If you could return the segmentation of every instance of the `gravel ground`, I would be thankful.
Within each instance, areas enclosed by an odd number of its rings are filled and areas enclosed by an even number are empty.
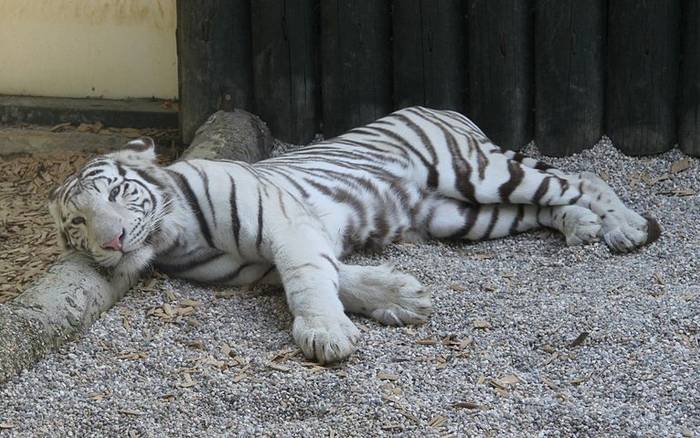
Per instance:
[[[434,294],[435,313],[426,325],[409,328],[388,328],[361,317],[353,317],[363,332],[361,348],[347,363],[328,369],[305,362],[290,337],[291,320],[282,295],[275,289],[206,288],[168,279],[152,281],[127,296],[83,336],[0,388],[0,435],[135,436],[273,435],[278,436],[572,436],[690,436],[700,433],[699,285],[700,251],[700,170],[697,160],[690,160],[691,168],[681,171],[683,155],[675,150],[656,157],[636,159],[622,156],[605,140],[591,150],[565,159],[548,160],[565,169],[598,171],[635,209],[653,213],[666,229],[660,241],[631,255],[612,255],[603,244],[568,248],[557,234],[536,232],[496,241],[461,245],[436,242],[394,245],[382,253],[353,256],[354,263],[377,264],[391,259],[397,267],[418,277]]]

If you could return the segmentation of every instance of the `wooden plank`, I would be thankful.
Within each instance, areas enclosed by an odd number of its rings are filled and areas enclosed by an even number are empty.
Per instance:
[[[450,109],[463,112],[465,93],[464,59],[466,54],[463,45],[464,22],[462,12],[462,4],[460,0],[393,0],[393,34],[394,108],[400,108],[413,105],[421,105],[441,109]]]
[[[236,107],[253,111],[251,46],[250,33],[250,0],[201,0],[196,2],[184,0],[177,0],[177,33],[180,110],[180,125],[182,140],[187,144],[192,140],[195,130],[205,121],[207,117],[218,109],[230,109]]]
[[[670,149],[676,141],[676,110],[675,102],[679,68],[680,0],[649,0],[642,2],[634,0],[616,0],[609,2],[608,17],[608,73],[606,126],[608,134],[615,145],[625,153],[632,155],[642,155],[658,153]]]
[[[317,57],[318,11],[313,0],[290,0],[283,2],[275,0],[256,0],[251,3],[251,26],[256,31],[252,33],[253,72],[256,108],[260,117],[268,123],[274,135],[287,142],[302,144],[309,142],[317,131],[317,108],[320,98]]]
[[[700,156],[700,3],[696,0],[684,0],[682,6],[682,14],[683,18],[682,33],[681,81],[680,88],[679,127],[678,134],[680,147],[685,152],[692,155]]]
[[[510,149],[518,149],[527,143],[532,139],[533,76],[532,55],[532,0],[467,0],[467,46],[468,54],[467,65],[468,83],[467,115],[497,144]]]
[[[326,137],[335,136],[351,128],[365,124],[387,114],[392,108],[391,27],[390,5],[388,0],[322,0],[321,5],[321,25],[323,132]]]
[[[604,36],[605,0],[535,0],[535,141],[540,151],[546,155],[562,156],[574,153],[593,146],[602,136],[604,115]]]

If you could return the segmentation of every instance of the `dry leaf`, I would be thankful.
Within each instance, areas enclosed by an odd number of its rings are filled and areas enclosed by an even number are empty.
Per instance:
[[[127,360],[138,360],[143,359],[147,356],[145,352],[125,352],[118,355],[117,356],[118,359]]]
[[[278,371],[285,372],[290,372],[291,370],[292,369],[288,367],[274,362],[269,362],[267,365],[268,367]]]
[[[670,169],[671,173],[675,174],[679,173],[688,169],[692,166],[692,161],[686,158],[673,162]]]
[[[570,344],[569,342],[568,348],[572,348],[582,344],[589,335],[589,333],[587,332],[582,332],[582,333],[578,335],[576,339],[574,339]]]
[[[555,352],[556,350],[554,347],[548,344],[547,344],[542,347],[542,350],[546,352],[546,353],[550,353],[550,354]]]
[[[428,427],[429,426],[437,428],[441,427],[445,425],[448,419],[443,416],[439,415],[435,417],[428,423]]]
[[[464,286],[458,283],[451,283],[449,287],[454,291],[462,292],[467,290],[468,289]]]
[[[395,381],[399,380],[399,376],[389,373],[381,371],[380,370],[377,374],[377,378],[381,380],[394,381]]]
[[[487,321],[482,319],[475,319],[473,323],[473,327],[477,329],[486,329],[491,328],[491,324]]]
[[[453,404],[453,407],[456,408],[472,409],[473,410],[482,408],[480,407],[482,406],[474,402],[466,401],[461,401]]]
[[[117,411],[122,414],[135,416],[139,416],[143,415],[142,413],[134,410],[125,409],[121,409]]]

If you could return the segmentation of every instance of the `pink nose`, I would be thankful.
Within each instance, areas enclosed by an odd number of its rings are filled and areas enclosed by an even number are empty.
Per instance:
[[[115,236],[112,240],[103,244],[102,247],[104,249],[109,249],[113,250],[118,251],[122,249],[122,244],[124,236],[124,232],[122,229],[122,231],[119,235]]]

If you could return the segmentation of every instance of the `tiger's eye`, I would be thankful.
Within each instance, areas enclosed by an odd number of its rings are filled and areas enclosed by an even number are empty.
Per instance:
[[[81,217],[74,217],[71,221],[72,224],[75,225],[84,224],[85,222],[85,218]]]

